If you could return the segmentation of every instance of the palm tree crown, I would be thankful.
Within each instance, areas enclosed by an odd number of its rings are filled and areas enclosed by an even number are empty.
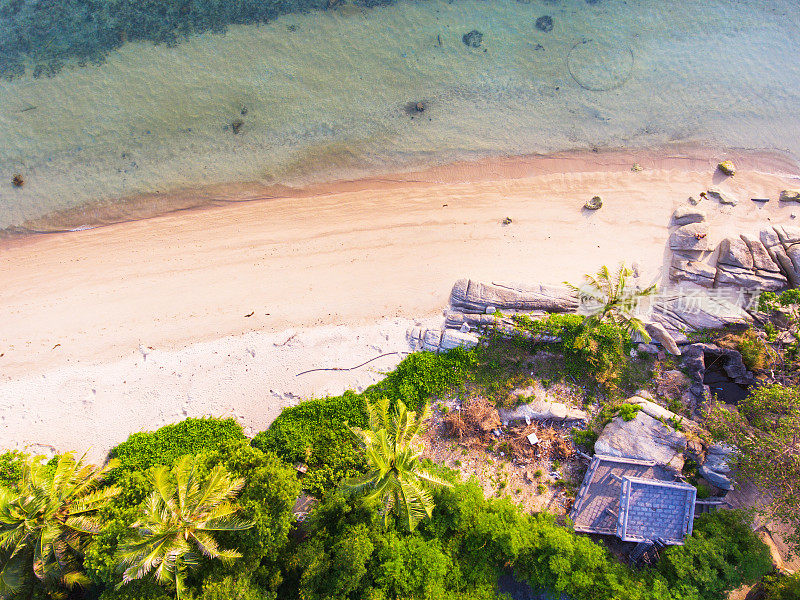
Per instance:
[[[634,274],[632,270],[621,264],[615,276],[611,275],[607,266],[603,266],[594,276],[588,274],[584,276],[584,282],[580,287],[564,282],[578,297],[581,307],[587,314],[585,325],[590,329],[603,322],[609,322],[620,326],[630,333],[636,332],[646,341],[650,340],[643,323],[636,315],[642,298],[654,294],[656,290],[656,284],[644,289],[629,289],[628,278]]]
[[[43,465],[44,456],[26,456],[22,464],[22,477],[14,489],[0,489],[0,597],[5,598],[38,583],[54,598],[65,597],[63,589],[88,584],[88,579],[81,571],[80,558],[93,535],[99,532],[102,524],[95,514],[108,500],[120,492],[116,487],[99,488],[101,481],[109,471],[117,466],[116,461],[111,461],[102,468],[84,464],[83,457],[76,461],[71,453],[58,456],[56,466]]]
[[[426,404],[419,418],[413,411],[408,411],[404,403],[398,400],[395,410],[390,413],[388,399],[384,398],[373,404],[368,404],[369,430],[349,427],[365,454],[370,469],[365,475],[343,482],[346,488],[353,491],[369,490],[367,500],[380,500],[385,524],[390,513],[395,512],[410,532],[424,516],[431,517],[434,504],[430,488],[434,486],[452,486],[448,482],[422,469],[419,459],[425,447],[418,436],[425,431],[424,421],[430,417],[430,409]]]
[[[182,597],[185,590],[184,577],[187,570],[199,563],[201,555],[229,562],[241,556],[237,551],[220,549],[213,536],[214,531],[238,531],[250,528],[252,524],[233,517],[238,508],[233,500],[244,485],[244,479],[233,479],[222,465],[216,465],[205,480],[198,472],[198,465],[193,456],[185,456],[170,470],[165,466],[157,467],[152,474],[154,490],[143,505],[141,517],[132,526],[132,535],[117,551],[124,584],[152,573],[158,583],[175,587],[178,599]]]

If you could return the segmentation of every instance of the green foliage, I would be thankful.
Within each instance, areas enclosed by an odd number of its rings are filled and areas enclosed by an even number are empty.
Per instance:
[[[128,440],[112,449],[111,455],[120,461],[120,468],[112,472],[112,477],[117,479],[131,472],[143,472],[151,467],[161,465],[171,466],[182,456],[215,449],[229,440],[245,439],[241,427],[234,419],[190,418],[181,422],[163,427],[154,432],[141,432],[130,435]]]
[[[357,450],[347,425],[366,427],[367,421],[364,396],[349,391],[341,396],[307,401],[283,411],[267,430],[256,435],[252,442],[253,447],[273,452],[286,461],[293,463],[303,462],[310,466],[304,482],[304,488],[317,495],[321,495],[325,490],[336,486],[341,479],[354,476],[362,472],[365,467],[363,455]]]
[[[10,489],[18,484],[22,476],[22,469],[26,455],[21,452],[12,450],[0,453],[0,488],[4,487]]]
[[[800,304],[800,289],[789,289],[777,294],[774,292],[764,292],[759,296],[758,309],[762,312],[769,312],[778,308],[798,304]]]
[[[691,588],[698,590],[698,597],[704,600],[722,600],[727,597],[727,592],[744,584],[752,584],[771,570],[772,566],[769,551],[753,532],[749,524],[749,515],[740,511],[729,511],[725,510],[700,515],[696,517],[693,535],[687,539],[685,545],[672,547],[665,551],[657,568],[671,586],[686,593]]]
[[[788,538],[800,548],[800,496],[795,489],[800,478],[800,445],[797,440],[800,429],[800,388],[772,385],[755,388],[734,410],[720,404],[713,406],[709,414],[708,425],[714,435],[737,449],[735,459],[740,477],[750,480],[771,496],[771,503],[768,508],[772,515],[792,526],[793,532]]]
[[[632,345],[629,334],[620,326],[609,323],[600,323],[590,329],[583,328],[583,319],[580,315],[564,314],[553,314],[543,319],[532,319],[526,315],[514,316],[515,325],[521,332],[535,336],[545,335],[558,337],[562,340],[556,344],[550,344],[549,348],[562,353],[565,361],[566,375],[576,380],[590,380],[603,386],[613,387],[618,383],[622,369],[627,362]]]
[[[478,354],[476,350],[469,350],[458,347],[444,353],[416,352],[404,359],[387,377],[368,392],[372,399],[382,396],[388,397],[393,401],[402,400],[410,411],[419,409],[431,398],[462,386],[474,371],[478,363]]]
[[[369,469],[364,475],[346,480],[343,484],[346,489],[353,492],[366,492],[365,502],[381,504],[380,512],[386,525],[390,515],[395,515],[406,530],[411,531],[423,517],[430,518],[434,507],[431,489],[438,486],[449,486],[448,482],[423,468],[419,460],[425,447],[419,437],[425,430],[425,422],[431,415],[427,403],[419,415],[407,410],[405,404],[398,400],[394,410],[390,411],[388,398],[368,405],[369,429],[350,427],[351,431],[364,455]]]
[[[641,405],[637,404],[626,403],[619,406],[618,411],[619,416],[625,421],[628,422],[633,420],[641,409]]]
[[[571,429],[571,435],[574,445],[585,448],[589,454],[593,454],[594,450],[594,445],[599,436],[596,432],[590,429],[585,430],[577,429]]]
[[[188,596],[192,600],[276,600],[275,592],[263,588],[254,583],[249,577],[242,575],[228,575],[224,577],[212,577],[203,581],[202,588],[199,593],[193,593]]]
[[[645,289],[631,289],[627,279],[633,275],[633,271],[621,264],[616,274],[612,276],[607,267],[603,266],[595,275],[585,275],[583,284],[579,287],[565,282],[578,298],[581,310],[588,313],[583,324],[586,330],[590,330],[602,323],[613,323],[628,333],[637,332],[647,343],[650,339],[643,322],[637,316],[641,298],[654,294],[657,286],[653,285]]]
[[[99,484],[116,463],[112,462],[102,468],[85,464],[82,458],[76,461],[70,453],[56,456],[51,467],[43,464],[43,456],[17,455],[20,475],[18,481],[8,489],[0,487],[0,597],[7,598],[19,593],[30,595],[43,590],[54,597],[64,597],[66,589],[86,585],[89,581],[81,567],[81,558],[92,538],[101,528],[98,512],[119,490],[114,487],[101,488]]]
[[[797,600],[800,596],[800,573],[796,573],[792,575],[787,575],[775,573],[769,575],[762,580],[764,594],[764,600]]]
[[[741,353],[743,361],[748,370],[762,369],[766,365],[767,355],[767,350],[763,341],[756,336],[754,330],[748,330],[740,339],[738,345],[739,352]]]

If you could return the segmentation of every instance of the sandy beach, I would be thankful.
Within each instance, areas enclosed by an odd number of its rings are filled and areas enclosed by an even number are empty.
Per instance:
[[[438,167],[425,171],[288,190],[251,184],[185,191],[170,198],[138,198],[139,207],[167,204],[177,207],[203,196],[212,206],[86,230],[5,240],[0,248],[0,446],[87,450],[97,459],[130,433],[201,414],[234,415],[253,433],[265,428],[283,407],[308,396],[330,394],[371,384],[403,357],[395,353],[357,371],[315,373],[304,379],[295,373],[319,367],[349,367],[380,354],[408,352],[405,329],[418,322],[436,324],[456,278],[554,283],[576,280],[604,264],[637,263],[645,280],[664,282],[670,219],[674,209],[713,184],[741,198],[736,207],[703,200],[715,238],[791,221],[800,206],[776,200],[781,189],[798,187],[798,166],[779,155],[713,151],[702,148],[670,148],[649,152],[592,152],[500,159]],[[737,176],[725,179],[714,167],[723,157],[737,162]],[[604,207],[595,213],[580,209],[596,193],[603,197]],[[630,170],[635,161],[644,168],[640,173]],[[772,198],[766,205],[749,199]]]

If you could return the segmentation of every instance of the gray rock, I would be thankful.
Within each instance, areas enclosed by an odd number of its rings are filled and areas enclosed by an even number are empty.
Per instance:
[[[661,323],[678,343],[686,339],[686,334],[703,329],[719,329],[727,324],[740,323],[750,323],[753,318],[736,303],[717,294],[712,295],[698,289],[698,293],[688,296],[680,292],[665,292],[661,294],[653,305],[649,321]]]
[[[717,269],[717,275],[715,281],[714,286],[718,288],[723,287],[729,287],[737,289],[748,290],[776,291],[787,287],[787,279],[780,274],[763,271],[756,272],[752,270],[743,268],[720,264]]]
[[[455,329],[433,330],[431,329],[425,330],[415,327],[407,331],[407,337],[411,345],[419,349],[433,352],[446,351],[458,347],[473,348],[479,341],[479,337],[474,334],[465,332]]]
[[[501,311],[512,310],[528,312],[533,311],[562,312],[575,312],[578,306],[577,301],[566,288],[533,284],[529,285],[510,283],[483,283],[465,279],[456,282],[452,290],[450,299],[451,305],[454,309],[471,313],[485,313],[487,307],[492,306]]]
[[[677,208],[673,214],[673,222],[678,225],[683,225],[705,221],[706,217],[705,211],[696,208],[692,206],[682,206]]]
[[[753,257],[747,244],[742,239],[736,238],[726,238],[719,244],[719,251],[718,264],[724,264],[751,270],[754,268]]]
[[[741,238],[747,245],[753,259],[753,267],[757,270],[765,271],[769,272],[780,273],[780,267],[772,258],[763,243],[755,237],[742,233]]]
[[[599,454],[645,460],[652,460],[661,465],[668,465],[678,470],[682,469],[683,465],[682,453],[687,444],[686,437],[680,432],[663,424],[643,411],[639,411],[634,419],[626,422],[619,416],[614,418],[603,430],[595,444],[595,452]]]
[[[637,347],[638,352],[647,354],[654,355],[658,354],[658,347],[651,343],[646,344],[640,343]]]
[[[646,330],[653,340],[658,341],[664,348],[669,353],[676,356],[680,356],[681,352],[674,339],[662,324],[655,322],[645,323]]]
[[[713,287],[714,281],[716,277],[716,268],[699,261],[683,256],[675,251],[672,258],[670,270],[670,280],[677,282],[690,282],[703,287]]]
[[[707,225],[703,223],[692,223],[680,227],[670,235],[669,245],[671,250],[696,251],[711,251],[713,248],[708,237],[709,230]]]
[[[720,190],[721,189],[715,188],[710,188],[706,193],[706,195],[709,199],[716,200],[722,204],[727,205],[731,205],[735,206],[739,203],[739,199],[736,197]]]
[[[780,192],[779,200],[785,202],[793,201],[800,202],[800,190],[784,190]]]
[[[506,422],[537,420],[576,421],[584,422],[588,421],[589,415],[584,411],[553,400],[547,395],[533,398],[530,402],[518,406],[512,409],[499,408],[498,411],[501,421]]]
[[[698,469],[698,473],[711,484],[720,489],[728,491],[733,489],[733,483],[729,477],[725,474],[719,473],[710,469],[709,469],[704,465]]]

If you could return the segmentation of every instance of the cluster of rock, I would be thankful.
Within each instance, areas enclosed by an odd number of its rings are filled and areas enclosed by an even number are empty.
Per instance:
[[[699,464],[698,473],[715,487],[726,491],[734,488],[731,479],[729,462],[732,449],[720,444],[711,445],[706,451],[693,433],[702,431],[697,423],[680,416],[645,398],[647,394],[640,391],[640,395],[629,398],[627,403],[639,405],[640,409],[634,418],[626,422],[621,416],[615,417],[603,430],[595,444],[595,453],[614,457],[654,461],[679,473],[683,469],[686,454]]]
[[[761,231],[758,236],[743,234],[738,237],[727,237],[717,245],[712,243],[704,210],[688,205],[675,210],[672,222],[679,227],[670,236],[669,245],[673,253],[670,271],[670,280],[677,282],[688,282],[707,288],[726,288],[751,292],[760,291],[775,291],[800,284],[800,228],[777,226]],[[706,254],[718,250],[715,261],[705,262]]]
[[[503,425],[507,426],[511,423],[522,421],[529,423],[533,420],[542,421],[558,421],[565,422],[572,421],[586,423],[589,417],[587,412],[555,400],[547,394],[539,384],[525,388],[516,389],[511,393],[511,397],[516,399],[518,403],[514,408],[498,408],[498,413]]]
[[[703,401],[712,398],[712,394],[708,385],[704,383],[706,372],[706,359],[709,355],[720,362],[722,369],[733,382],[741,386],[752,386],[756,381],[754,374],[747,370],[740,352],[732,349],[722,348],[713,344],[703,343],[695,343],[683,346],[683,369],[690,380],[689,393],[692,397],[693,401],[692,409],[696,411]]]
[[[516,332],[513,316],[523,314],[533,318],[542,318],[551,313],[577,313],[578,303],[571,290],[565,287],[494,282],[484,283],[462,278],[455,283],[450,296],[450,307],[445,313],[444,329],[438,330],[413,328],[407,333],[411,344],[417,348],[432,351],[445,351],[458,346],[471,347],[477,344],[482,333],[491,328],[500,333]],[[678,344],[687,342],[687,334],[704,329],[719,328],[732,323],[746,323],[752,320],[735,300],[701,292],[688,296],[682,291],[676,290],[659,294],[650,308],[649,314],[644,318],[649,335],[670,353],[680,355]],[[540,335],[535,338],[542,342],[559,342],[556,336]]]

